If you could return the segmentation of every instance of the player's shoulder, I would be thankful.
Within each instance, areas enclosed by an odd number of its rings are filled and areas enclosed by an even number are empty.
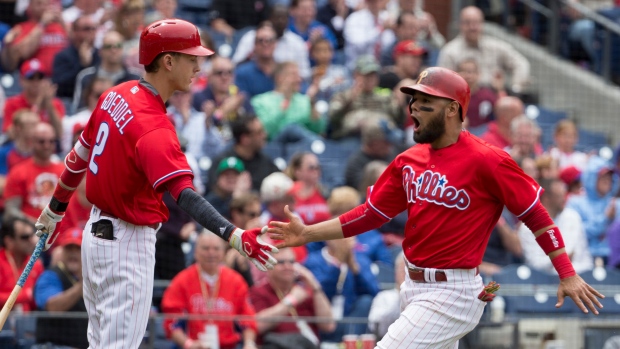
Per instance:
[[[467,148],[470,155],[477,155],[483,157],[489,161],[500,162],[512,157],[505,151],[495,146],[490,144],[484,140],[474,135],[467,131],[463,131],[461,135],[463,143]]]

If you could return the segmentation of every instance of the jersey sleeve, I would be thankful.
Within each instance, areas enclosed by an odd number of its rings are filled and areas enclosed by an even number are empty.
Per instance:
[[[139,166],[144,172],[149,182],[155,190],[162,190],[167,187],[161,185],[167,181],[178,176],[189,175],[193,180],[193,174],[185,156],[180,147],[177,136],[173,131],[165,128],[158,128],[142,136],[136,145],[136,158]]]
[[[520,218],[530,210],[539,200],[542,193],[542,189],[535,180],[525,174],[522,170],[512,158],[505,158],[499,163],[495,169],[491,171],[487,171],[488,175],[485,180],[491,193],[501,202],[515,215]]]
[[[93,134],[94,130],[93,130],[95,122],[95,113],[93,112],[90,117],[88,122],[86,124],[79,138],[79,142],[86,148],[90,150],[93,138]]]
[[[389,220],[393,218],[407,208],[407,198],[405,190],[403,188],[403,178],[402,171],[397,164],[398,158],[392,162],[380,176],[374,186],[369,188],[366,202],[369,208],[375,211],[382,216]]]

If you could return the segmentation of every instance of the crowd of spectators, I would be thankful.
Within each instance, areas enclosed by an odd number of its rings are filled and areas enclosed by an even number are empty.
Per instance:
[[[114,84],[141,78],[143,71],[137,60],[139,30],[153,21],[179,15],[201,27],[203,43],[217,54],[200,60],[201,69],[188,92],[177,91],[168,102],[168,115],[195,175],[194,186],[220,213],[245,230],[286,218],[283,211],[286,205],[309,225],[338,216],[363,201],[367,192],[398,151],[413,145],[413,127],[401,86],[414,83],[426,66],[440,65],[458,71],[470,85],[472,97],[464,128],[511,155],[525,171],[546,189],[540,199],[565,235],[567,250],[578,272],[591,270],[597,262],[620,268],[620,209],[617,205],[619,149],[612,160],[578,150],[578,128],[574,121],[564,120],[555,125],[553,146],[545,148],[541,145],[542,128],[527,114],[520,94],[528,89],[530,69],[527,59],[510,45],[482,33],[486,13],[474,6],[463,8],[458,19],[459,35],[447,41],[438,29],[433,16],[416,0],[177,0],[110,0],[30,0],[27,4],[2,2],[0,7],[23,17],[19,22],[1,16],[0,71],[18,78],[19,93],[1,99],[2,143],[0,147],[0,207],[2,214],[0,261],[0,307],[6,300],[34,247],[34,222],[50,198],[63,167],[61,160],[75,142],[102,94]],[[404,279],[401,247],[404,231],[402,215],[380,229],[353,238],[281,250],[275,270],[263,273],[178,209],[169,194],[164,199],[172,215],[157,233],[155,278],[171,282],[153,311],[182,315],[215,315],[215,320],[171,318],[164,324],[167,337],[183,348],[203,348],[216,339],[222,348],[252,348],[256,345],[315,347],[319,341],[341,342],[343,334],[386,333],[386,321],[398,315],[398,284],[382,290],[377,265],[387,266],[395,281]],[[60,227],[65,237],[34,268],[15,306],[21,311],[82,311],[79,233],[88,219],[90,206],[82,182]],[[524,263],[546,272],[552,272],[548,258],[542,255],[531,234],[512,213],[506,211],[493,231],[480,271],[490,277],[510,263]],[[358,144],[336,170],[328,172],[321,160],[325,145],[348,143]],[[51,330],[36,333],[38,344],[80,346],[85,338]],[[49,318],[46,323],[82,330],[84,323]],[[291,144],[307,144],[303,151],[283,155],[280,150]],[[345,317],[368,318],[379,326],[338,321]],[[322,318],[319,323],[307,323],[306,315]],[[226,316],[240,316],[235,324]]]

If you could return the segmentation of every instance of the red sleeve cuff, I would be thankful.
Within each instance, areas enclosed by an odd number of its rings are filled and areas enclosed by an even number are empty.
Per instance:
[[[170,179],[164,183],[165,187],[170,193],[174,199],[176,201],[183,190],[187,188],[191,189],[195,191],[193,186],[192,179],[190,175],[180,175],[182,176],[177,176]]]

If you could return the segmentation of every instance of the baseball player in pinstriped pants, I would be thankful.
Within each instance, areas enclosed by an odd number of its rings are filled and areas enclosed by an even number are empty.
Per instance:
[[[486,302],[493,297],[481,292],[484,287],[478,269],[491,232],[505,206],[530,228],[540,246],[550,258],[560,277],[557,308],[562,306],[566,296],[570,297],[584,313],[591,311],[597,315],[602,295],[582,280],[575,272],[565,251],[561,233],[539,201],[541,187],[523,172],[506,152],[488,144],[463,129],[462,124],[470,99],[469,85],[458,74],[445,68],[431,67],[422,72],[414,86],[401,87],[401,92],[411,96],[409,108],[414,126],[414,139],[417,144],[398,155],[369,190],[366,202],[336,219],[308,226],[285,208],[290,223],[270,222],[270,238],[283,241],[275,247],[298,246],[309,242],[349,237],[377,228],[404,210],[408,212],[403,248],[406,261],[407,277],[400,290],[402,314],[389,328],[376,348],[458,348],[458,340],[478,325]]]

